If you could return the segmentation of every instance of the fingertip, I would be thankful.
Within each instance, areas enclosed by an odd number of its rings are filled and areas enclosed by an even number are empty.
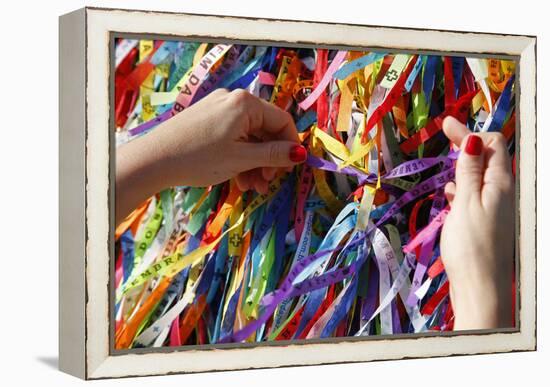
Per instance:
[[[266,181],[270,181],[275,177],[277,170],[276,168],[270,167],[263,167],[262,170],[262,176]]]
[[[242,173],[236,176],[235,177],[235,182],[238,188],[241,192],[245,192],[250,188],[246,174]]]
[[[482,188],[485,171],[485,167],[484,163],[485,159],[483,141],[480,135],[474,134],[469,134],[463,140],[461,148],[462,151],[457,160],[455,177],[456,187],[456,192],[455,197],[470,199],[474,198],[478,200]]]
[[[254,186],[256,191],[260,194],[267,194],[268,192],[268,183],[267,181],[262,179],[263,178],[256,178],[254,182]]]
[[[443,128],[444,130],[448,129],[453,125],[460,124],[460,123],[454,116],[450,115],[447,115],[443,120]]]
[[[480,136],[478,136],[474,134],[471,134],[467,136],[467,138],[466,143],[464,147],[465,152],[471,156],[479,156],[482,154],[484,146],[483,141]]]
[[[306,161],[307,157],[307,151],[305,147],[301,145],[297,144],[295,144],[290,148],[288,158],[289,156],[290,161],[294,163],[302,163]]]
[[[453,143],[459,148],[463,140],[471,131],[463,124],[459,120],[452,116],[448,116],[443,119],[442,125],[442,129],[447,138]]]
[[[283,141],[269,141],[271,142],[251,143],[244,143],[240,145],[239,160],[244,170],[254,170],[258,169],[258,175],[262,176],[261,168],[281,168],[292,167],[297,164],[305,162],[307,158],[307,150],[303,147],[295,142]],[[266,175],[264,178],[270,177]]]

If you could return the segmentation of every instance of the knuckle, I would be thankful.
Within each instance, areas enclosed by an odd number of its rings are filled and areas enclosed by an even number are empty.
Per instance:
[[[513,193],[515,186],[514,182],[510,175],[505,175],[501,177],[499,184],[502,190],[506,193]]]
[[[481,175],[482,171],[483,171],[483,167],[481,163],[471,162],[463,162],[458,164],[459,173],[463,175],[472,175],[476,176]]]
[[[293,118],[291,114],[287,111],[285,111],[281,109],[283,113],[283,123],[286,124],[293,122]]]
[[[231,103],[237,106],[244,106],[249,103],[251,96],[251,95],[248,91],[241,89],[237,89],[232,91],[229,93],[229,99]]]
[[[269,150],[268,159],[270,163],[275,164],[281,159],[282,151],[281,146],[278,144],[274,143],[269,146]]]
[[[224,95],[229,94],[229,90],[226,88],[217,88],[210,94],[215,95]]]
[[[504,147],[506,147],[506,140],[503,134],[499,132],[492,132],[491,134],[491,138],[493,142],[499,146]]]

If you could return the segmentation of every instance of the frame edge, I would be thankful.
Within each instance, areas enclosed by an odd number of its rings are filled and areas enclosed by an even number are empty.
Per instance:
[[[90,365],[89,375],[88,377],[92,379],[99,379],[109,377],[143,376],[148,375],[160,375],[176,373],[197,372],[203,372],[206,370],[199,371],[195,370],[177,371],[173,371],[160,370],[159,373],[150,373],[146,372],[142,373],[123,373],[121,376],[112,370],[117,370],[118,366],[122,365],[121,359],[108,355],[97,359],[96,364]],[[494,353],[498,352],[529,351],[536,350],[536,310],[534,313],[534,320],[533,318],[532,311],[528,312],[524,312],[530,317],[530,324],[518,335],[514,335],[514,343],[509,345],[514,345],[514,348],[510,350],[503,349],[494,351]],[[147,356],[143,356],[140,360],[140,356],[129,355],[131,356],[122,356],[125,358],[133,358],[133,361],[139,362],[142,366],[151,361],[160,360],[160,358]],[[533,129],[533,136],[527,145],[533,145],[536,151],[536,125]],[[91,11],[89,14],[110,12],[110,10],[90,8],[87,8],[87,11]],[[521,51],[521,55],[529,51],[523,51],[530,46],[531,40],[528,42],[524,41]],[[328,364],[338,363],[331,361],[329,362],[305,364],[298,363],[292,364],[295,366],[299,365]],[[105,20],[101,20],[99,29],[107,27],[109,30],[109,23],[105,22]],[[463,354],[467,354],[486,353],[484,352],[464,352],[460,351],[459,353],[454,353],[450,355]],[[527,242],[527,246],[534,247],[535,250],[529,250],[528,252],[536,253],[536,239],[534,245]],[[424,355],[419,357],[450,356],[433,354]],[[268,368],[282,366],[286,365],[274,365],[272,366],[260,366],[259,368]],[[535,214],[536,208],[532,208],[529,204],[529,210],[533,209],[534,211],[529,213],[530,217]],[[517,40],[524,40],[519,38],[529,38],[529,36],[519,35]],[[365,359],[364,359],[362,360],[345,361],[343,362],[370,361]],[[536,97],[536,83],[535,81],[533,93]],[[91,32],[89,36],[93,36],[96,40],[96,34]],[[226,368],[231,370],[240,369],[245,369],[244,367],[242,368]],[[377,360],[388,359],[392,359],[392,357],[385,358],[381,357]],[[155,11],[147,11],[147,13],[155,14]],[[527,195],[527,200],[531,199],[531,194]],[[199,15],[202,17],[207,17],[210,15]],[[536,115],[532,118],[536,123]],[[91,346],[95,345],[92,339]],[[528,237],[528,242],[533,240]],[[532,278],[528,277],[523,277],[530,280]],[[469,33],[461,31],[461,33],[467,34]],[[530,173],[536,173],[533,169]],[[535,335],[529,335],[532,331]],[[209,369],[205,371],[213,371],[213,369]],[[132,12],[129,10],[123,10],[127,12]],[[274,19],[267,19],[268,21],[272,21]],[[184,14],[176,13],[179,15],[186,15]],[[535,58],[536,56],[536,46],[535,48]],[[536,62],[533,65],[534,68],[536,66]],[[534,167],[536,168],[536,158]],[[409,358],[407,356],[399,358]],[[524,109],[522,113],[527,112]],[[536,226],[536,217],[535,219],[535,228]],[[536,36],[535,38],[535,46],[536,44]],[[146,361],[145,357],[149,358]],[[258,367],[248,367],[251,368],[256,368]],[[89,86],[92,87],[93,83]],[[91,24],[95,24],[92,21]],[[314,24],[319,22],[313,22]],[[103,33],[105,31],[99,31]],[[531,226],[534,223],[530,223]],[[95,271],[94,274],[98,274]]]
[[[86,330],[85,311],[85,300],[87,296],[85,288],[86,227],[85,214],[85,188],[86,184],[85,163],[86,123],[85,119],[86,103],[86,77],[85,56],[86,35],[85,28],[86,10],[83,8],[59,17],[59,344],[59,369],[64,372],[83,379],[87,377],[85,343]]]
[[[519,193],[519,249],[520,269],[517,275],[520,288],[519,306],[520,318],[519,325],[525,341],[525,347],[530,351],[537,351],[537,211],[537,89],[537,37],[531,37],[522,51],[520,58],[519,72],[520,76],[520,87],[519,91],[520,101],[519,110],[520,116],[519,163],[520,186]]]

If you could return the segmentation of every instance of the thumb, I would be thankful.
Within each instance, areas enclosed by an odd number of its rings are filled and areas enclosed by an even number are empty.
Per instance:
[[[306,148],[296,142],[288,141],[269,141],[271,142],[247,143],[242,144],[240,150],[240,158],[244,164],[243,166],[245,170],[262,167],[291,167],[297,164],[302,163],[307,159],[307,152]]]
[[[468,199],[475,198],[480,198],[481,188],[484,170],[484,157],[483,153],[484,147],[483,141],[481,137],[475,134],[470,134],[463,139],[461,146],[461,152],[458,158],[456,166],[456,198]]]

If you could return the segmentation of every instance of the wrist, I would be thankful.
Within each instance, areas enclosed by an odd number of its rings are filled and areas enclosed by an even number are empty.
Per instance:
[[[482,283],[476,284],[471,283],[467,286],[456,289],[451,282],[450,295],[455,317],[454,330],[481,329],[492,329],[506,327],[510,327],[512,322],[511,291],[506,291],[491,281],[487,281]]]
[[[117,151],[116,157],[115,218],[117,224],[121,221],[134,209],[149,197],[169,186],[171,179],[169,175],[171,169],[167,167],[167,161],[164,157],[158,143],[154,138],[153,132],[121,146]]]
[[[188,179],[192,174],[192,165],[193,156],[191,155],[193,148],[191,139],[187,138],[184,134],[188,132],[185,124],[182,120],[186,112],[182,112],[162,124],[149,134],[148,142],[149,174],[154,176],[158,191],[168,187],[180,185],[188,185],[181,179],[183,175]]]

